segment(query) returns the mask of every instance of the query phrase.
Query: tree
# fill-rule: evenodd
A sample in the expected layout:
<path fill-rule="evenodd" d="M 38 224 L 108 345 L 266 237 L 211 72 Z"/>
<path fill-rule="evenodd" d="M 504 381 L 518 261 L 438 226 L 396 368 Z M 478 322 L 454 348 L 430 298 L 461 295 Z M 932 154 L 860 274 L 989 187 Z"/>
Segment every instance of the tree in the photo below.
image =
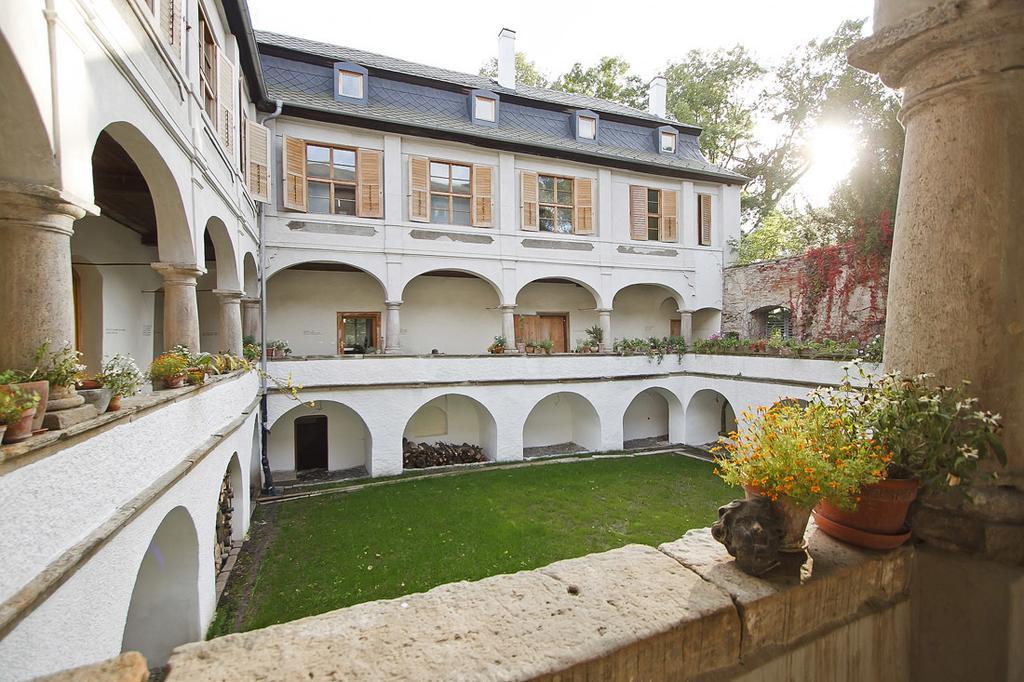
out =
<path fill-rule="evenodd" d="M 596 65 L 585 68 L 578 62 L 567 72 L 558 78 L 553 85 L 554 89 L 569 93 L 601 98 L 639 109 L 645 108 L 647 97 L 647 86 L 640 77 L 629 73 L 629 63 L 620 57 L 602 57 Z"/>
<path fill-rule="evenodd" d="M 749 95 L 765 71 L 743 47 L 737 46 L 727 51 L 723 50 L 714 51 L 690 50 L 682 61 L 668 64 L 664 72 L 667 82 L 667 112 L 676 120 L 697 125 L 703 129 L 700 140 L 701 151 L 711 163 L 730 167 L 754 140 L 755 116 L 758 104 L 757 98 Z"/>
<path fill-rule="evenodd" d="M 771 260 L 802 253 L 808 246 L 808 235 L 800 217 L 791 212 L 776 210 L 764 218 L 761 225 L 743 234 L 737 245 L 737 261 L 741 264 L 767 260 Z"/>
<path fill-rule="evenodd" d="M 516 52 L 515 56 L 516 68 L 516 80 L 517 84 L 546 88 L 550 85 L 549 81 L 537 68 L 534 62 L 528 60 L 522 52 Z M 479 75 L 493 79 L 497 79 L 498 71 L 497 58 L 492 58 L 480 68 Z"/>

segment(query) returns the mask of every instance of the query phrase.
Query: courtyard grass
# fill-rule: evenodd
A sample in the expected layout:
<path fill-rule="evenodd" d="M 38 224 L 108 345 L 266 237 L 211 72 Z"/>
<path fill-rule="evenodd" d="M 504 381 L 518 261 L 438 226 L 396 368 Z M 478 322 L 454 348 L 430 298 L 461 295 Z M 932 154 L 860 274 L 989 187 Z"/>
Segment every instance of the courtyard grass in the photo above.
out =
<path fill-rule="evenodd" d="M 363 602 L 424 591 L 441 584 L 536 568 L 560 560 L 634 543 L 655 545 L 678 538 L 689 529 L 710 525 L 717 517 L 717 508 L 737 494 L 712 474 L 712 464 L 676 454 L 662 454 L 628 458 L 592 459 L 511 469 L 480 470 L 453 476 L 406 481 L 339 494 L 328 494 L 260 506 L 254 519 L 252 539 L 247 543 L 220 605 L 208 636 L 255 629 Z"/>

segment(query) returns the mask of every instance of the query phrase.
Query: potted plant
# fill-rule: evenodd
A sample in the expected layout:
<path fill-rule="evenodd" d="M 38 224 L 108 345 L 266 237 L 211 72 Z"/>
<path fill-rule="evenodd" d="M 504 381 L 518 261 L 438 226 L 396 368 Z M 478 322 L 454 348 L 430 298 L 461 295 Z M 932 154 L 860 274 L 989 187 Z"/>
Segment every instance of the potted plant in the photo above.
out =
<path fill-rule="evenodd" d="M 524 347 L 525 352 L 532 354 L 536 354 L 539 352 L 538 349 L 537 342 L 531 339 L 525 342 Z"/>
<path fill-rule="evenodd" d="M 284 358 L 291 354 L 291 350 L 286 341 L 280 340 L 272 340 L 267 342 L 267 355 L 268 359 Z"/>
<path fill-rule="evenodd" d="M 603 329 L 600 325 L 596 324 L 584 330 L 588 338 L 588 346 L 592 348 L 594 352 L 602 352 L 604 340 Z"/>
<path fill-rule="evenodd" d="M 38 348 L 35 355 L 36 364 L 40 378 L 47 380 L 49 384 L 49 400 L 53 401 L 71 398 L 76 394 L 75 383 L 86 368 L 80 361 L 81 353 L 71 347 L 71 343 L 65 342 L 61 348 L 49 354 L 49 340 Z"/>
<path fill-rule="evenodd" d="M 189 365 L 188 360 L 178 353 L 172 351 L 161 354 L 152 361 L 149 370 L 149 376 L 151 380 L 159 383 L 159 388 L 171 389 L 172 388 L 180 388 L 184 383 Z M 158 388 L 155 384 L 154 388 Z"/>
<path fill-rule="evenodd" d="M 48 404 L 49 392 L 49 382 L 44 379 L 39 378 L 39 369 L 33 369 L 30 373 L 16 370 L 6 370 L 0 373 L 0 387 L 17 388 L 23 391 L 32 392 L 40 397 L 32 423 L 33 432 L 42 431 L 42 424 Z"/>
<path fill-rule="evenodd" d="M 597 351 L 597 346 L 591 338 L 586 340 L 578 340 L 575 350 L 576 353 L 591 353 Z"/>
<path fill-rule="evenodd" d="M 106 411 L 116 411 L 120 409 L 122 398 L 129 397 L 136 394 L 139 390 L 144 380 L 144 376 L 133 359 L 128 355 L 116 354 L 105 362 L 98 377 L 106 388 L 111 389 L 112 395 Z"/>
<path fill-rule="evenodd" d="M 972 480 L 980 461 L 991 457 L 1005 465 L 1006 455 L 999 438 L 1000 416 L 978 409 L 977 399 L 969 396 L 967 381 L 953 387 L 936 385 L 931 374 L 905 377 L 898 373 L 890 373 L 870 382 L 861 368 L 862 387 L 853 387 L 849 375 L 838 389 L 821 392 L 821 400 L 841 406 L 867 426 L 886 455 L 884 479 L 862 488 L 859 502 L 854 509 L 840 509 L 826 500 L 815 509 L 815 516 L 824 532 L 855 545 L 876 549 L 898 546 L 910 536 L 906 521 L 910 506 L 922 488 L 933 493 L 954 488 L 960 489 Z"/>
<path fill-rule="evenodd" d="M 732 433 L 713 450 L 717 453 L 725 450 L 730 456 L 717 459 L 715 473 L 728 483 L 743 487 L 748 498 L 759 496 L 768 498 L 774 514 L 781 521 L 784 530 L 781 551 L 802 551 L 805 545 L 803 537 L 812 508 L 825 498 L 840 508 L 851 508 L 856 504 L 861 487 L 879 480 L 883 476 L 885 452 L 877 443 L 873 443 L 867 430 L 850 414 L 828 403 L 816 402 L 804 407 L 790 403 L 778 403 L 770 407 L 759 407 L 754 413 L 744 412 L 748 424 L 743 432 Z"/>
<path fill-rule="evenodd" d="M 487 349 L 488 353 L 493 354 L 503 354 L 507 343 L 506 337 L 498 335 L 494 337 L 494 340 Z"/>
<path fill-rule="evenodd" d="M 13 443 L 22 441 L 32 436 L 33 432 L 33 419 L 40 401 L 40 397 L 37 393 L 23 390 L 13 385 L 8 391 L 0 393 L 0 433 L 3 443 Z"/>
<path fill-rule="evenodd" d="M 546 355 L 550 355 L 552 351 L 553 345 L 552 341 L 548 339 L 546 339 L 539 341 L 535 342 L 535 347 L 540 352 Z"/>

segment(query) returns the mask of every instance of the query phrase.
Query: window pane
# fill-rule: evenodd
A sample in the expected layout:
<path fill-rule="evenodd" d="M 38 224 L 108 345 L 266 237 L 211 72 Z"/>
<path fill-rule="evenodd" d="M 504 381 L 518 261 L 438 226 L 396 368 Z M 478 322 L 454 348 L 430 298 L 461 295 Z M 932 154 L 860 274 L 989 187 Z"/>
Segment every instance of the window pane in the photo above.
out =
<path fill-rule="evenodd" d="M 661 135 L 661 147 L 662 151 L 671 152 L 675 152 L 676 140 L 676 135 L 672 133 L 664 132 Z"/>
<path fill-rule="evenodd" d="M 342 70 L 340 81 L 340 94 L 348 97 L 359 98 L 363 98 L 363 75 Z"/>
<path fill-rule="evenodd" d="M 334 213 L 345 215 L 356 215 L 356 206 L 355 187 L 350 185 L 335 184 L 334 189 Z"/>
<path fill-rule="evenodd" d="M 578 131 L 579 137 L 589 139 L 594 139 L 596 134 L 596 120 L 590 117 L 580 116 L 578 119 Z"/>
<path fill-rule="evenodd" d="M 469 166 L 455 165 L 451 165 L 451 175 L 453 179 L 469 181 L 470 179 L 471 170 Z"/>
<path fill-rule="evenodd" d="M 555 198 L 554 189 L 555 180 L 553 177 L 541 175 L 538 180 L 539 192 L 539 199 L 541 203 L 554 203 Z"/>
<path fill-rule="evenodd" d="M 431 195 L 431 222 L 445 224 L 449 223 L 449 197 L 442 195 Z"/>
<path fill-rule="evenodd" d="M 355 181 L 356 152 L 352 150 L 333 149 L 334 179 L 341 180 Z"/>
<path fill-rule="evenodd" d="M 452 187 L 451 191 L 456 194 L 469 195 L 471 194 L 470 185 L 470 179 L 452 179 Z"/>
<path fill-rule="evenodd" d="M 492 98 L 479 97 L 475 97 L 475 118 L 492 122 L 495 121 L 495 102 Z"/>
<path fill-rule="evenodd" d="M 449 192 L 449 178 L 450 168 L 448 164 L 430 162 L 431 181 L 431 191 Z"/>
<path fill-rule="evenodd" d="M 573 181 L 570 179 L 559 178 L 557 181 L 556 190 L 556 203 L 566 205 L 573 205 Z"/>
<path fill-rule="evenodd" d="M 324 147 L 320 147 L 306 144 L 307 170 L 307 175 L 311 177 L 321 177 L 325 178 L 329 177 L 329 169 L 331 149 Z"/>
<path fill-rule="evenodd" d="M 461 225 L 470 225 L 470 199 L 467 197 L 453 197 L 452 202 L 453 211 L 452 218 L 452 224 Z"/>
<path fill-rule="evenodd" d="M 308 182 L 307 187 L 308 211 L 311 213 L 321 213 L 325 214 L 330 213 L 330 198 L 329 193 L 330 191 L 328 183 L 314 182 Z"/>
<path fill-rule="evenodd" d="M 539 209 L 539 228 L 543 231 L 555 231 L 555 208 L 548 206 L 541 206 Z"/>
<path fill-rule="evenodd" d="M 660 218 L 656 217 L 650 216 L 648 218 L 648 240 L 660 240 Z"/>
<path fill-rule="evenodd" d="M 562 233 L 571 233 L 573 229 L 573 213 L 572 209 L 564 208 L 557 208 L 557 218 L 556 231 Z"/>
<path fill-rule="evenodd" d="M 648 213 L 655 214 L 660 213 L 659 209 L 660 193 L 658 190 L 648 189 Z"/>

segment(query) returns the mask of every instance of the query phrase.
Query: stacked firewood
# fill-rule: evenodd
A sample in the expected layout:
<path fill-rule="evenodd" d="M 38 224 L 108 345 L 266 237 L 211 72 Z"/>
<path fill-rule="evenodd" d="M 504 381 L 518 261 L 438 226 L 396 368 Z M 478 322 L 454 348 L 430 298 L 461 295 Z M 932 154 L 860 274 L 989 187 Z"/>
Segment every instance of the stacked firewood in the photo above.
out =
<path fill-rule="evenodd" d="M 415 443 L 403 438 L 403 459 L 405 468 L 422 468 L 487 461 L 481 446 L 465 443 L 460 445 L 444 442 L 438 442 L 433 444 L 421 443 Z"/>

